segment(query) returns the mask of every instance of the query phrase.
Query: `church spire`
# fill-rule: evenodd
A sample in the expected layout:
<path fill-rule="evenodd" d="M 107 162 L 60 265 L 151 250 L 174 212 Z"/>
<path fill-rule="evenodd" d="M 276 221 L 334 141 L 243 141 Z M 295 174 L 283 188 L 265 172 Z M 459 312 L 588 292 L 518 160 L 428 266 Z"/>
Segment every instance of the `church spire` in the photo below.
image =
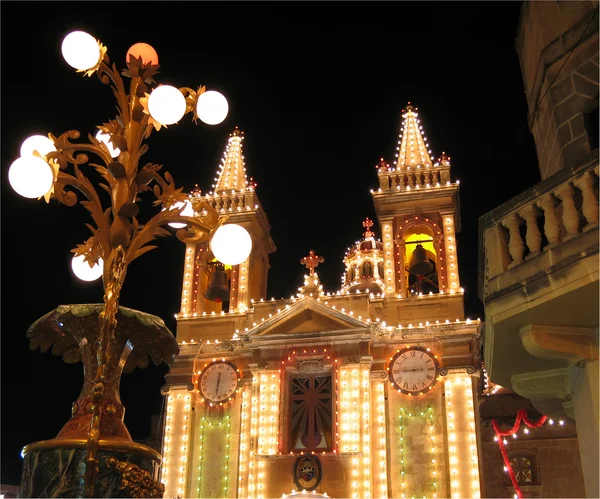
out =
<path fill-rule="evenodd" d="M 216 194 L 226 191 L 242 191 L 248 186 L 244 158 L 242 150 L 243 133 L 236 127 L 229 137 L 216 182 L 213 187 Z"/>
<path fill-rule="evenodd" d="M 405 169 L 408 167 L 415 167 L 419 165 L 424 168 L 428 168 L 432 167 L 432 160 L 427 139 L 424 134 L 423 128 L 418 117 L 417 108 L 413 106 L 409 102 L 402 114 L 403 119 L 397 149 L 396 160 L 394 163 L 394 169 Z"/>

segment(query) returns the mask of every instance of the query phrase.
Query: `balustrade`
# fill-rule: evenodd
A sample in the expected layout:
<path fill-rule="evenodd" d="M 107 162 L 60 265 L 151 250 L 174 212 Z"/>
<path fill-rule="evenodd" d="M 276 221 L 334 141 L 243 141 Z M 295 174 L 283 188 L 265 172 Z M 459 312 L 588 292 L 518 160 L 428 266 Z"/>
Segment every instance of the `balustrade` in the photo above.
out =
<path fill-rule="evenodd" d="M 488 271 L 491 275 L 486 275 L 487 279 L 507 270 L 515 267 L 558 245 L 566 243 L 580 234 L 598 226 L 599 218 L 598 195 L 598 166 L 580 172 L 557 185 L 552 185 L 543 192 L 539 184 L 530 191 L 532 195 L 528 199 L 522 200 L 510 210 L 483 229 L 491 237 L 484 236 L 486 254 L 504 255 L 508 254 L 510 258 L 505 258 Z M 509 236 L 498 237 L 502 231 Z"/>
<path fill-rule="evenodd" d="M 446 186 L 450 179 L 449 167 L 433 167 L 431 168 L 412 168 L 400 169 L 392 171 L 380 171 L 379 176 L 381 190 L 384 191 L 394 190 L 401 191 L 439 187 Z"/>
<path fill-rule="evenodd" d="M 258 198 L 255 196 L 254 191 L 248 191 L 244 192 L 223 192 L 213 197 L 207 198 L 207 202 L 215 208 L 218 213 L 239 211 L 254 210 L 256 205 L 259 205 Z"/>

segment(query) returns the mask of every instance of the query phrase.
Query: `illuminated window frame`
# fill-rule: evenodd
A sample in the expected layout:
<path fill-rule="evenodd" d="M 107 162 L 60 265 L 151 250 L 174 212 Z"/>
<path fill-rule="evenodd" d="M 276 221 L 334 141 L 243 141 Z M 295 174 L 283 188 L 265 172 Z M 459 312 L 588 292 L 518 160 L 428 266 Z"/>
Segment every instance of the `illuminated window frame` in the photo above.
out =
<path fill-rule="evenodd" d="M 332 452 L 335 447 L 336 434 L 335 408 L 335 381 L 333 373 L 325 371 L 312 373 L 288 373 L 286 385 L 287 390 L 288 422 L 286 432 L 288 452 L 293 453 L 314 453 Z M 297 446 L 299 426 L 308 424 L 313 416 L 313 426 L 301 431 L 308 431 L 309 437 L 314 437 L 314 430 L 319 431 L 319 421 L 323 425 L 320 444 L 301 447 Z M 304 388 L 308 389 L 304 392 L 314 396 L 316 391 L 323 395 L 317 396 L 313 399 L 309 399 L 309 405 L 303 404 L 307 413 L 298 415 L 294 408 L 294 402 L 300 400 L 307 400 L 308 395 L 302 396 L 297 393 Z M 322 379 L 321 390 L 315 384 L 317 379 Z M 318 404 L 318 400 L 328 400 L 328 404 Z M 323 415 L 323 411 L 327 411 L 324 418 L 319 418 L 319 414 Z M 315 414 L 315 408 L 321 407 L 321 411 Z M 306 380 L 309 384 L 299 383 L 299 380 Z M 324 439 L 326 446 L 318 447 Z"/>

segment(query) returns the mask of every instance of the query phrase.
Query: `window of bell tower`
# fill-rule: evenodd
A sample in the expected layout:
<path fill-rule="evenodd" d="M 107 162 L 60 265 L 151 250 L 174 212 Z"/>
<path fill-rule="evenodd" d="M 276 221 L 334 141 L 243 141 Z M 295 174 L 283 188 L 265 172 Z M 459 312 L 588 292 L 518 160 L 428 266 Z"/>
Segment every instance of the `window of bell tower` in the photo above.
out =
<path fill-rule="evenodd" d="M 407 283 L 407 287 L 409 295 L 413 295 L 435 293 L 439 292 L 437 253 L 434 244 L 432 231 L 427 226 L 416 226 L 409 233 L 404 235 L 405 250 L 404 259 L 404 264 Z"/>

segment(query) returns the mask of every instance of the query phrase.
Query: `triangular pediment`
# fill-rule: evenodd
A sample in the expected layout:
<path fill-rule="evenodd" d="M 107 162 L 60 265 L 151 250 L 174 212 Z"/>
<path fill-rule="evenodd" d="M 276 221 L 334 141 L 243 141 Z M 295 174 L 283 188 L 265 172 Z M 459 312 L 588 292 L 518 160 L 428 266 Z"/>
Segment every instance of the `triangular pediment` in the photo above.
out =
<path fill-rule="evenodd" d="M 284 334 L 288 335 L 304 333 L 312 333 L 334 331 L 347 331 L 361 329 L 366 329 L 370 326 L 365 322 L 342 312 L 329 307 L 312 298 L 305 298 L 291 305 L 285 310 L 249 331 L 248 336 L 280 335 Z"/>

